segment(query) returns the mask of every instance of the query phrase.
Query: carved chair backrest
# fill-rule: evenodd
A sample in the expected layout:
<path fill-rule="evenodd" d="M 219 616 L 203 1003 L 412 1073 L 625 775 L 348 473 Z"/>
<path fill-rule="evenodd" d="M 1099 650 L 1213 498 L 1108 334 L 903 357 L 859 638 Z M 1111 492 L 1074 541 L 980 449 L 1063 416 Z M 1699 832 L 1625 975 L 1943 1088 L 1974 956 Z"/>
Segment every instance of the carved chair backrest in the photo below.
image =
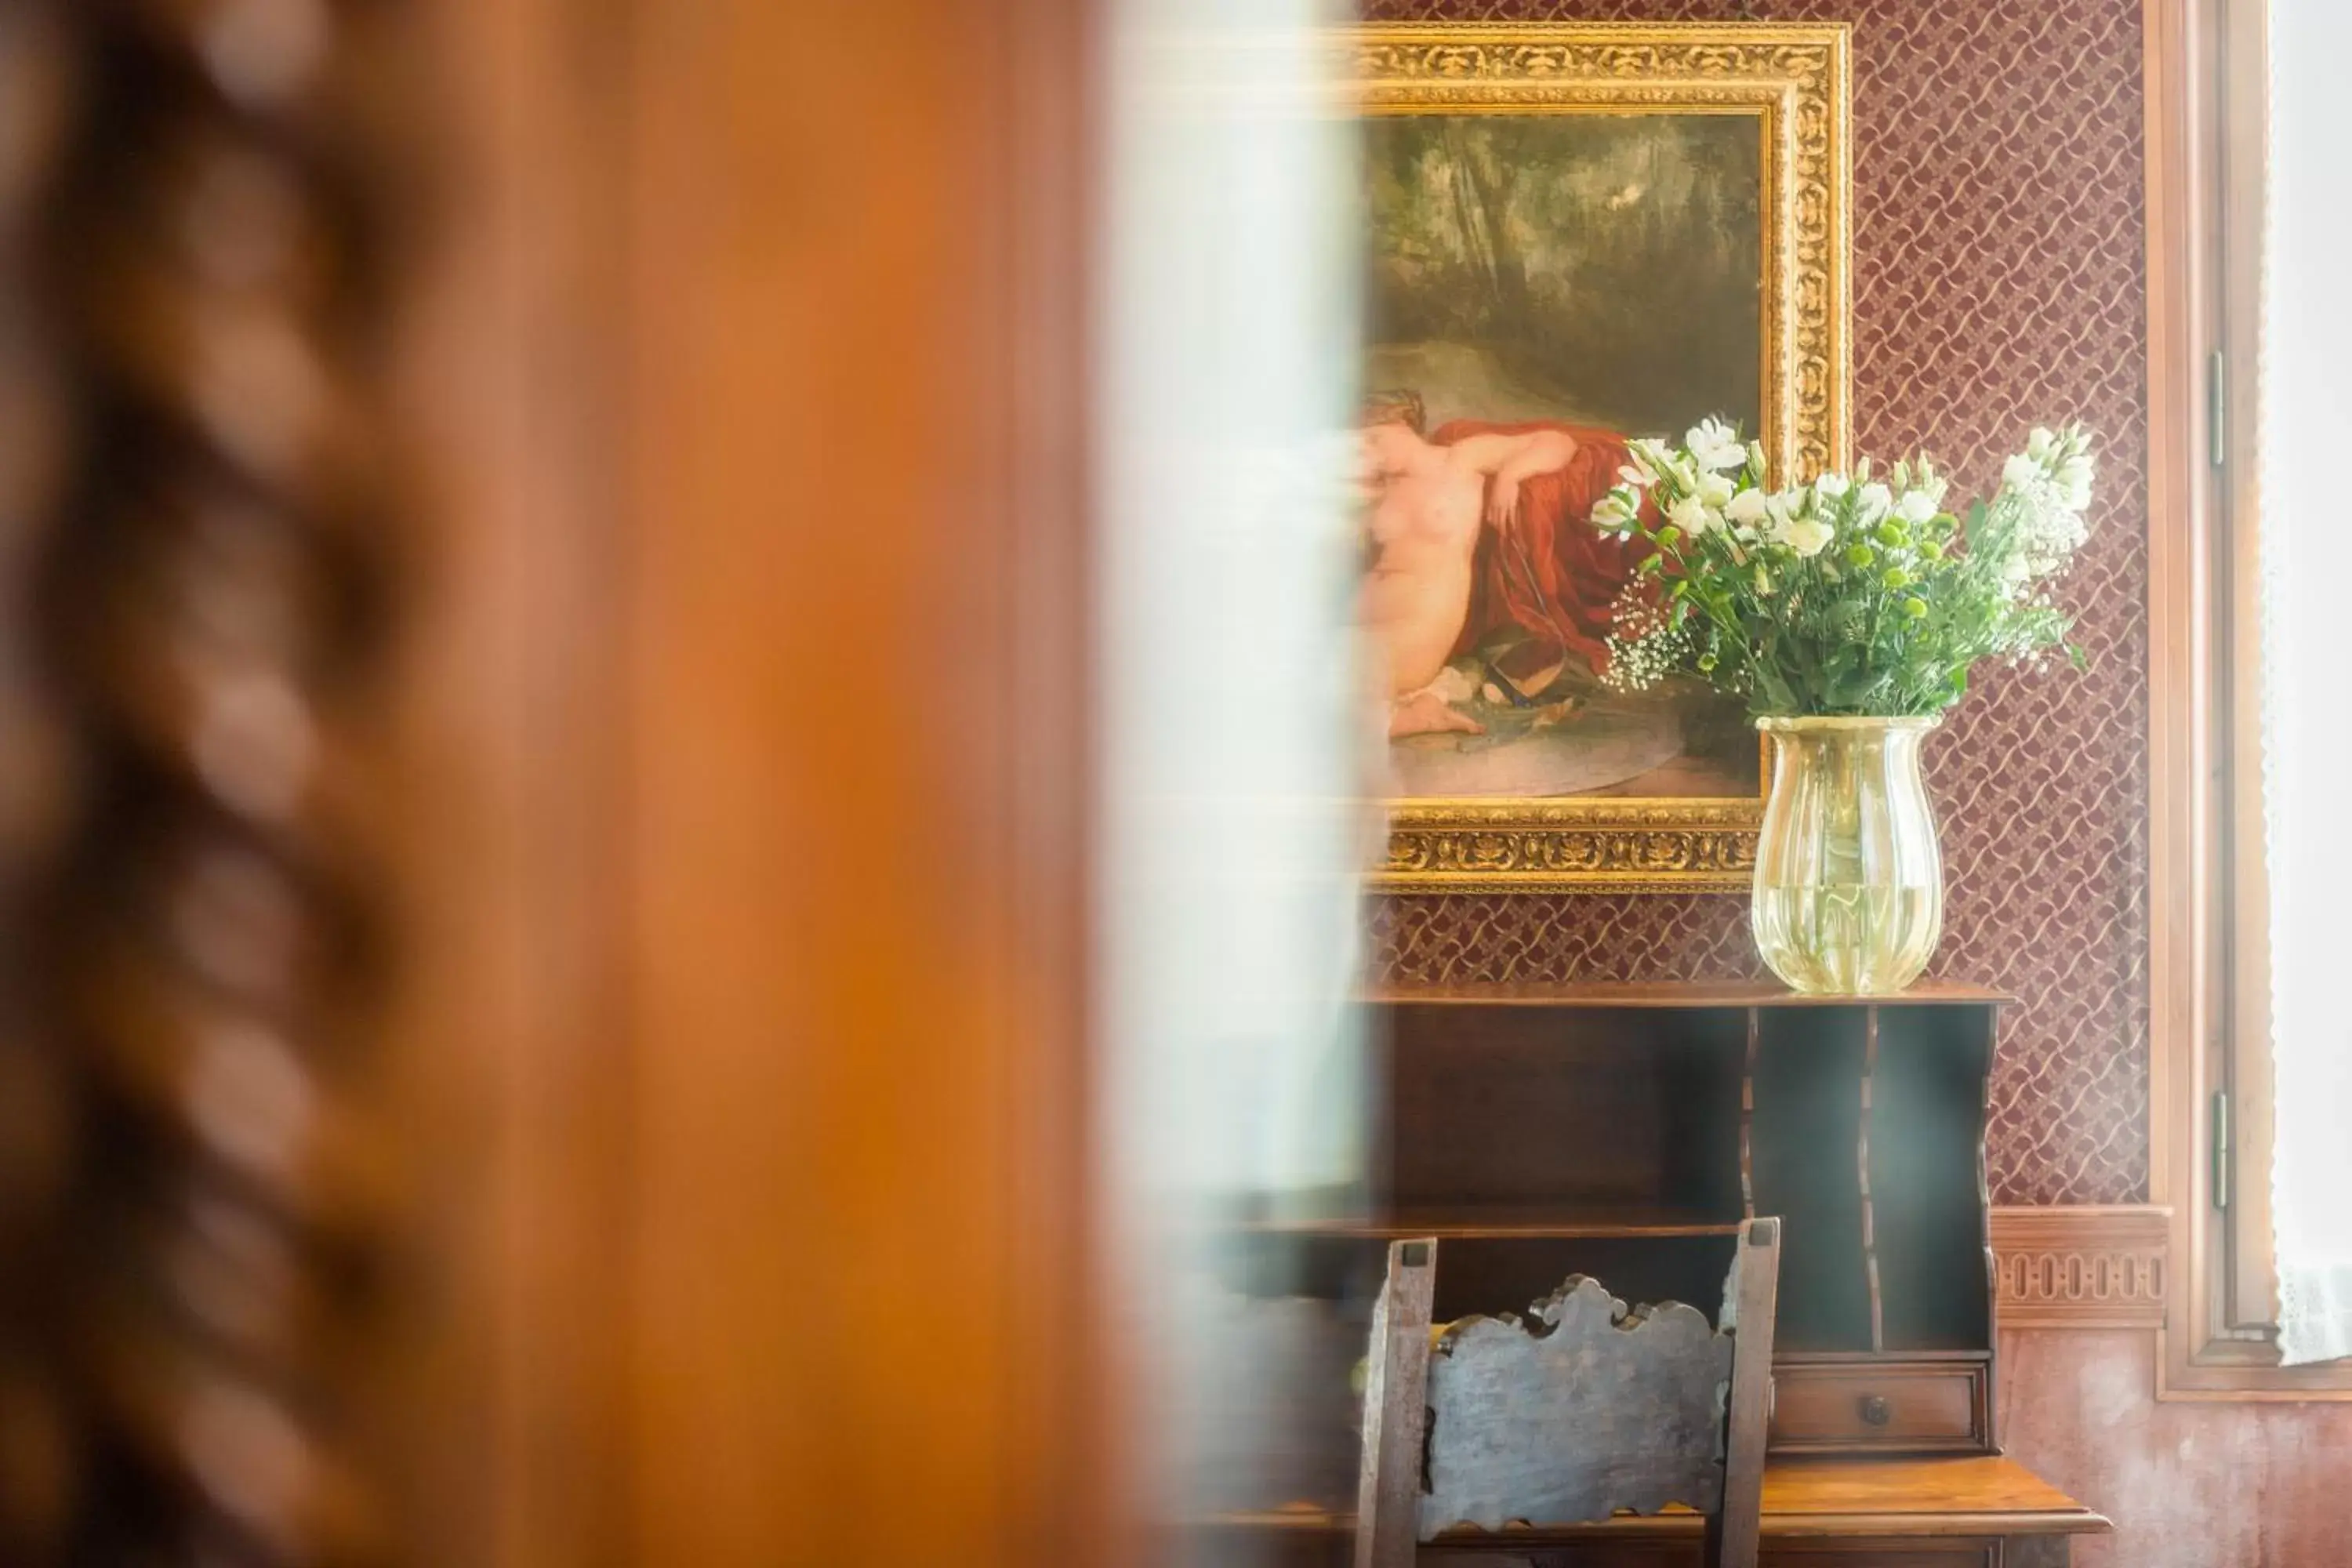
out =
<path fill-rule="evenodd" d="M 1495 1531 L 1515 1521 L 1538 1527 L 1601 1521 L 1621 1510 L 1650 1515 L 1678 1502 L 1705 1515 L 1705 1568 L 1756 1568 L 1780 1247 L 1778 1219 L 1749 1220 L 1739 1235 L 1723 1330 L 1679 1302 L 1630 1310 L 1598 1281 L 1576 1275 L 1531 1310 L 1533 1324 L 1513 1316 L 1465 1318 L 1434 1334 L 1431 1319 L 1440 1245 L 1433 1239 L 1393 1242 L 1373 1327 L 1365 1399 L 1355 1568 L 1410 1568 L 1419 1544 L 1454 1526 Z"/>

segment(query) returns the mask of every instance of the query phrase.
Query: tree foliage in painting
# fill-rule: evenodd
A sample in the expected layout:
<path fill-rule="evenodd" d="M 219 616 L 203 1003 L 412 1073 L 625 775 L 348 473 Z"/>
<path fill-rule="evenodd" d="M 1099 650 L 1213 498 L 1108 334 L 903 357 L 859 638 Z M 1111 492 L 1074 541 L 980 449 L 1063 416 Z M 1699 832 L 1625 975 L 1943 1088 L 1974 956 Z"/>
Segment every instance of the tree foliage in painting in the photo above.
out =
<path fill-rule="evenodd" d="M 1754 428 L 1761 401 L 1761 152 L 1757 121 L 1745 116 L 1652 115 L 1410 116 L 1372 121 L 1367 151 L 1373 230 L 1371 337 L 1378 343 L 1444 342 L 1476 346 L 1513 381 L 1561 407 L 1630 432 L 1679 428 L 1706 411 L 1723 410 Z"/>

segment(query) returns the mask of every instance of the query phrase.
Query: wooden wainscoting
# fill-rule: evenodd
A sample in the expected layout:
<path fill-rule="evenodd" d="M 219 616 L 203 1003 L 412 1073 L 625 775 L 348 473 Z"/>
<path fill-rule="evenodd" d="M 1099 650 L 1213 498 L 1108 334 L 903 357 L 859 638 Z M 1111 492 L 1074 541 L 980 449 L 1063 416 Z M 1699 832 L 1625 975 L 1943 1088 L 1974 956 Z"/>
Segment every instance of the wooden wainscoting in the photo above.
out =
<path fill-rule="evenodd" d="M 2000 1322 L 2002 1328 L 2160 1329 L 2164 1324 L 2171 1211 L 2160 1205 L 1998 1206 L 1992 1210 L 1991 1237 L 1997 1261 Z"/>

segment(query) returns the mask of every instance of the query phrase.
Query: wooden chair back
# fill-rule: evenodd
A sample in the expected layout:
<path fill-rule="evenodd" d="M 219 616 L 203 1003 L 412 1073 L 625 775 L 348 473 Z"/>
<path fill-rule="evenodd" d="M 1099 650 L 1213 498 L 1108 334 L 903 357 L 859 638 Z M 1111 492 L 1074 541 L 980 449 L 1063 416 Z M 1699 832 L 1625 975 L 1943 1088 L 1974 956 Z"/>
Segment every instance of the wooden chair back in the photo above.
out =
<path fill-rule="evenodd" d="M 1756 1568 L 1781 1234 L 1777 1218 L 1749 1220 L 1739 1234 L 1724 1329 L 1680 1302 L 1628 1310 L 1597 1280 L 1576 1275 L 1531 1310 L 1534 1324 L 1513 1316 L 1468 1318 L 1432 1332 L 1439 1242 L 1432 1238 L 1393 1242 L 1373 1325 L 1365 1397 L 1355 1568 L 1411 1568 L 1419 1545 L 1459 1526 L 1495 1531 L 1517 1521 L 1538 1528 L 1602 1521 L 1622 1510 L 1648 1515 L 1678 1502 L 1705 1515 L 1705 1568 Z"/>

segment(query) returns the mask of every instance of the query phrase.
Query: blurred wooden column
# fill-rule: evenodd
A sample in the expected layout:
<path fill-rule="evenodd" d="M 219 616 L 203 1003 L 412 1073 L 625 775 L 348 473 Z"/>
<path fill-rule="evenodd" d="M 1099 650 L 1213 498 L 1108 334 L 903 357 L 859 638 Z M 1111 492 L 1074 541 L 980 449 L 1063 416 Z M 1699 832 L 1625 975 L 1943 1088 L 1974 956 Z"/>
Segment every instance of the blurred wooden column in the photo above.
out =
<path fill-rule="evenodd" d="M 1099 1323 L 1087 1105 L 1088 566 L 1084 508 L 1091 26 L 1081 0 L 441 0 L 425 6 L 446 93 L 417 124 L 444 157 L 440 257 L 418 302 L 404 382 L 435 504 L 404 687 L 407 984 L 396 1044 L 421 1233 L 404 1410 L 422 1563 L 503 1564 L 1083 1563 L 1112 1552 L 1112 1386 Z"/>

